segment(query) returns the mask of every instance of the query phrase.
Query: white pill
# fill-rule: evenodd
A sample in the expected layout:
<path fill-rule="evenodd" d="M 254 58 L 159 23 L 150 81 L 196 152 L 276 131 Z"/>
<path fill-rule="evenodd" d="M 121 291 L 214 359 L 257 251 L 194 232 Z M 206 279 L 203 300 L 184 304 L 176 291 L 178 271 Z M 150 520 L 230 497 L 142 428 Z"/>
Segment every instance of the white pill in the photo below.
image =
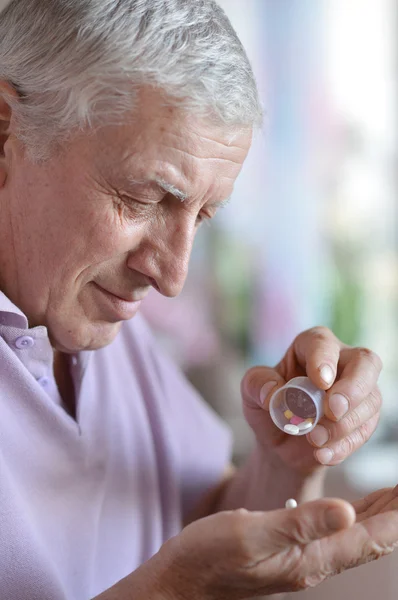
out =
<path fill-rule="evenodd" d="M 300 431 L 298 426 L 292 424 L 288 424 L 284 426 L 284 431 L 289 434 L 293 435 L 297 435 L 299 432 Z"/>
<path fill-rule="evenodd" d="M 313 423 L 312 422 L 304 421 L 298 425 L 299 431 L 303 431 L 312 427 L 313 425 Z"/>
<path fill-rule="evenodd" d="M 285 505 L 286 509 L 292 509 L 297 508 L 298 505 L 296 500 L 294 499 L 290 499 L 286 501 Z"/>

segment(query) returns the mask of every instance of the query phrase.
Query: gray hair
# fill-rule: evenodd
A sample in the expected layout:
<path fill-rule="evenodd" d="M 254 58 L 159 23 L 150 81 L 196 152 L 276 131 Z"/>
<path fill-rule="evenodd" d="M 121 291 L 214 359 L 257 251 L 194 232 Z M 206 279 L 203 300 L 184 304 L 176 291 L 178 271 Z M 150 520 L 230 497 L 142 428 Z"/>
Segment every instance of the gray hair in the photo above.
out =
<path fill-rule="evenodd" d="M 133 108 L 137 90 L 144 85 L 158 87 L 185 107 L 205 116 L 210 116 L 226 126 L 255 127 L 261 123 L 261 109 L 254 76 L 245 52 L 226 15 L 214 0 L 13 0 L 0 15 L 0 78 L 12 84 L 18 93 L 18 99 L 9 96 L 8 100 L 13 109 L 20 139 L 24 142 L 33 158 L 44 159 L 52 143 L 65 141 L 74 130 L 121 121 L 122 116 Z"/>

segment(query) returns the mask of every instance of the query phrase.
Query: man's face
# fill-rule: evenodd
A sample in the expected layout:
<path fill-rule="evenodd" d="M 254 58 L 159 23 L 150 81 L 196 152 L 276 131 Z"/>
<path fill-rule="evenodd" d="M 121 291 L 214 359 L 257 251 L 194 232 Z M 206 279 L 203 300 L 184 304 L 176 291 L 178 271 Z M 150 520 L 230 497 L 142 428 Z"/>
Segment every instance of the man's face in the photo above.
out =
<path fill-rule="evenodd" d="M 85 134 L 71 142 L 64 150 L 42 165 L 30 162 L 21 146 L 12 136 L 4 148 L 9 174 L 0 192 L 0 288 L 28 317 L 30 326 L 46 325 L 54 348 L 69 352 L 102 347 L 114 339 L 122 321 L 133 317 L 151 286 L 166 296 L 176 296 L 181 290 L 185 280 L 193 241 L 200 222 L 214 216 L 218 205 L 231 195 L 234 183 L 251 144 L 251 131 L 236 133 L 215 127 L 178 109 L 166 106 L 159 95 L 148 92 L 142 95 L 138 115 L 123 125 L 104 128 L 94 135 Z M 182 202 L 180 192 L 187 196 Z"/>

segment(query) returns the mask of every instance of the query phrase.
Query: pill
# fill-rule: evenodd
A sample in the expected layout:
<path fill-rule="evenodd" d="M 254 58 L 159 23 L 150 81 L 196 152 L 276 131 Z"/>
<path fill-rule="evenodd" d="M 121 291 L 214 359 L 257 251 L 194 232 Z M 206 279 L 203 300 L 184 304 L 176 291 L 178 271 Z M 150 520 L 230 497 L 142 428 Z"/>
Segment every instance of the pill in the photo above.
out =
<path fill-rule="evenodd" d="M 311 428 L 312 426 L 312 422 L 308 421 L 301 422 L 298 426 L 300 432 Z"/>
<path fill-rule="evenodd" d="M 284 426 L 284 431 L 289 434 L 293 435 L 297 435 L 299 432 L 300 431 L 298 426 L 290 424 L 288 424 Z"/>
<path fill-rule="evenodd" d="M 287 409 L 284 413 L 285 418 L 289 420 L 294 416 L 292 411 L 288 410 Z"/>
<path fill-rule="evenodd" d="M 294 499 L 290 499 L 286 501 L 285 505 L 286 509 L 292 509 L 297 508 L 298 505 L 296 500 Z"/>
<path fill-rule="evenodd" d="M 286 393 L 286 404 L 288 408 L 295 415 L 297 415 L 305 419 L 312 417 L 316 417 L 316 410 L 315 405 L 313 401 L 309 395 L 305 392 L 296 388 L 288 389 Z"/>
<path fill-rule="evenodd" d="M 290 419 L 290 423 L 294 425 L 299 425 L 301 423 L 305 422 L 305 419 L 296 415 L 292 415 L 294 416 Z"/>

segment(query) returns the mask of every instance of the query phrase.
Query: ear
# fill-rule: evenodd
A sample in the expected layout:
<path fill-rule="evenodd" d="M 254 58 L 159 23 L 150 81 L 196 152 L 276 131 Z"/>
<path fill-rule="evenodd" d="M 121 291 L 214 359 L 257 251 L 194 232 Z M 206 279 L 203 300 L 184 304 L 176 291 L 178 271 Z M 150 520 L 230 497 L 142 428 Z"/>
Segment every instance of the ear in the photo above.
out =
<path fill-rule="evenodd" d="M 0 190 L 5 184 L 7 178 L 9 166 L 6 157 L 6 151 L 5 147 L 10 135 L 10 127 L 12 112 L 10 104 L 10 97 L 18 98 L 18 95 L 16 91 L 11 85 L 4 81 L 0 81 Z"/>

